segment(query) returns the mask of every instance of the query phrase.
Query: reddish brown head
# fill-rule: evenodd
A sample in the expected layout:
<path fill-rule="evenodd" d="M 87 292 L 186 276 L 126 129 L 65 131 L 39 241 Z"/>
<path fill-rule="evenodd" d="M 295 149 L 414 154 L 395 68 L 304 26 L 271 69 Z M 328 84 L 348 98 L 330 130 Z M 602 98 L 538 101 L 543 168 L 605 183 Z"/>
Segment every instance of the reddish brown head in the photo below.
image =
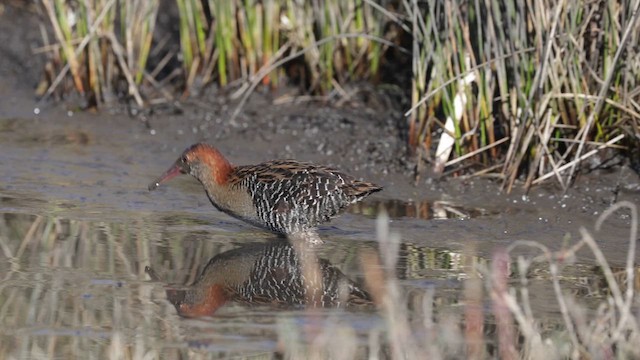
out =
<path fill-rule="evenodd" d="M 180 174 L 189 174 L 193 176 L 203 183 L 213 181 L 219 185 L 224 184 L 227 180 L 229 173 L 233 167 L 217 149 L 210 145 L 203 143 L 198 143 L 193 145 L 184 151 L 179 159 L 162 175 L 156 180 L 149 185 L 149 191 L 156 189 L 161 183 L 167 181 Z"/>

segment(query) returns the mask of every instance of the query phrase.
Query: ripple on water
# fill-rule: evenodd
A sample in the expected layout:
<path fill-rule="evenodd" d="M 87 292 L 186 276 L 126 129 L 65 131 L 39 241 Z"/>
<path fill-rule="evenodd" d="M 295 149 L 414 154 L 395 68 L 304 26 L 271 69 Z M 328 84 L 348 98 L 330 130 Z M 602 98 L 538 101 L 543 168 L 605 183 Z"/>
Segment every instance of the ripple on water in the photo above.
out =
<path fill-rule="evenodd" d="M 456 204 L 446 201 L 432 201 L 428 200 L 418 201 L 407 201 L 394 199 L 388 200 L 365 200 L 351 206 L 348 211 L 352 213 L 365 215 L 374 219 L 383 208 L 388 214 L 391 219 L 410 218 L 427 220 L 434 219 L 451 219 L 455 218 L 462 219 L 492 216 L 499 214 L 499 210 L 490 210 L 482 208 L 474 208 Z"/>

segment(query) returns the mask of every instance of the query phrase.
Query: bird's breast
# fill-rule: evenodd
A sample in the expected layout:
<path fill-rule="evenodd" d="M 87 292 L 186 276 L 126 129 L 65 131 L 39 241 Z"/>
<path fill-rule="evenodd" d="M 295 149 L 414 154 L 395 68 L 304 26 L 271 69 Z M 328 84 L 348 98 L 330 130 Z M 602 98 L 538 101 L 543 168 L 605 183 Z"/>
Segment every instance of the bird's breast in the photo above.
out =
<path fill-rule="evenodd" d="M 207 189 L 207 194 L 214 206 L 223 211 L 240 218 L 251 220 L 256 218 L 256 210 L 251 197 L 247 191 L 241 188 L 226 187 L 222 189 Z"/>

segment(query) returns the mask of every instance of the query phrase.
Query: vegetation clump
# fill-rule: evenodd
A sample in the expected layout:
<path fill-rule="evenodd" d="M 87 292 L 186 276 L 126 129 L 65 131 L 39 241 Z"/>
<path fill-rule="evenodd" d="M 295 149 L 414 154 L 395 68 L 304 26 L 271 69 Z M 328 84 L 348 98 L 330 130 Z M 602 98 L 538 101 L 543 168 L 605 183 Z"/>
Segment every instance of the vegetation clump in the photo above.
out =
<path fill-rule="evenodd" d="M 234 86 L 234 98 L 240 98 L 234 117 L 257 86 L 279 87 L 286 82 L 297 82 L 305 92 L 323 96 L 331 94 L 345 95 L 345 84 L 365 81 L 380 85 L 393 83 L 410 99 L 411 107 L 405 111 L 407 149 L 418 157 L 418 173 L 422 172 L 423 162 L 431 163 L 438 174 L 444 171 L 498 177 L 508 191 L 519 178 L 527 188 L 552 177 L 566 190 L 581 162 L 606 148 L 635 150 L 638 141 L 640 58 L 639 1 L 619 0 L 574 3 L 558 0 L 488 2 L 394 0 L 312 1 L 280 0 L 150 0 L 105 0 L 85 1 L 41 0 L 46 27 L 45 44 L 50 61 L 46 68 L 50 80 L 42 90 L 42 95 L 63 94 L 73 90 L 85 96 L 89 105 L 97 107 L 123 96 L 141 107 L 196 94 L 206 85 Z M 178 35 L 159 38 L 155 31 L 159 7 L 177 22 Z M 179 51 L 170 51 L 166 44 L 175 38 L 179 43 Z"/>

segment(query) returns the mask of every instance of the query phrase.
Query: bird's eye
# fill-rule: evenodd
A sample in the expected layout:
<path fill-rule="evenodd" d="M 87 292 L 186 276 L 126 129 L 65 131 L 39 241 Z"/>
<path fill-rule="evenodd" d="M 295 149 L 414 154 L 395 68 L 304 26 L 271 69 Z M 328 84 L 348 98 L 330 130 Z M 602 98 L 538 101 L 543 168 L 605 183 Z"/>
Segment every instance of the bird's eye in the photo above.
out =
<path fill-rule="evenodd" d="M 188 159 L 186 155 L 183 155 L 181 159 L 182 162 L 184 163 L 188 163 Z"/>

